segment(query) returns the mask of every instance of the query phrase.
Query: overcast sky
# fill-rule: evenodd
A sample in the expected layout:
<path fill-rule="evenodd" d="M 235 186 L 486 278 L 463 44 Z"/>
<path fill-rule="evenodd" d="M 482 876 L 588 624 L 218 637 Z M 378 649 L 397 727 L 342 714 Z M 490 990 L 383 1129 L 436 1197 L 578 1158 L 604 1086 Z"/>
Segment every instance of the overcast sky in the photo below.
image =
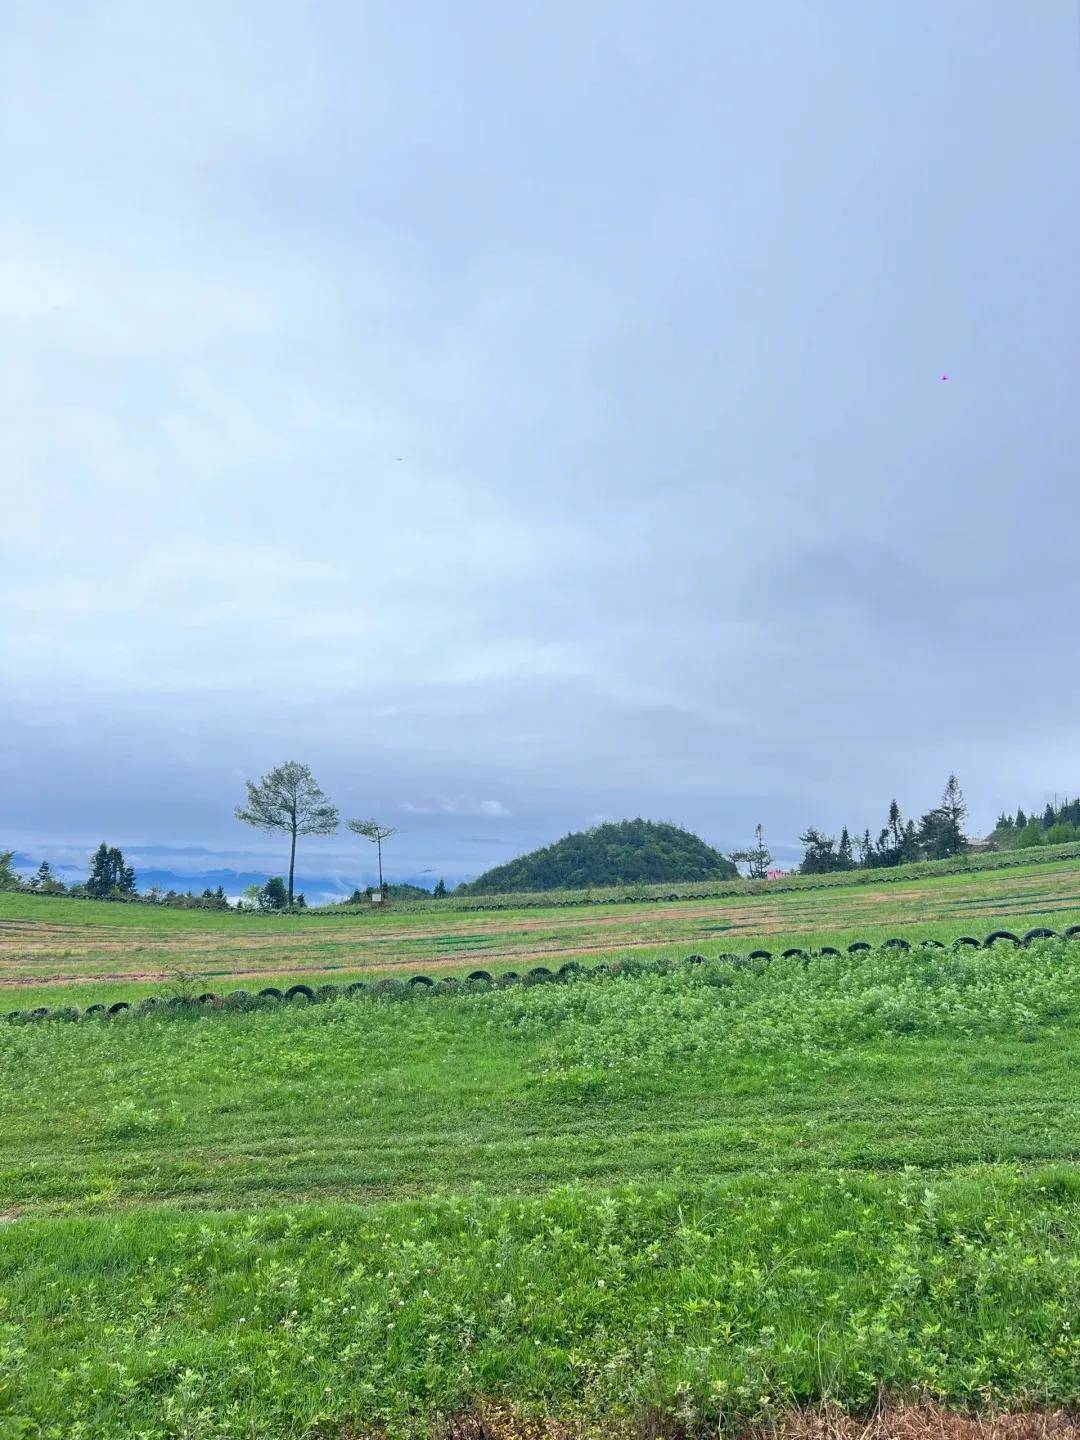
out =
<path fill-rule="evenodd" d="M 639 814 L 683 822 L 725 848 L 745 842 L 758 819 L 778 851 L 808 824 L 880 828 L 891 795 L 916 814 L 937 800 L 950 768 L 961 774 L 977 830 L 1008 808 L 1080 788 L 1080 667 L 1077 662 L 1080 417 L 1080 37 L 1074 0 L 525 1 L 13 2 L 0 51 L 0 847 L 203 846 L 236 859 L 265 845 L 231 819 L 244 780 L 289 757 L 306 761 L 344 812 L 398 822 L 397 873 L 464 875 L 597 819 Z M 339 837 L 321 844 L 347 870 L 357 846 Z"/>

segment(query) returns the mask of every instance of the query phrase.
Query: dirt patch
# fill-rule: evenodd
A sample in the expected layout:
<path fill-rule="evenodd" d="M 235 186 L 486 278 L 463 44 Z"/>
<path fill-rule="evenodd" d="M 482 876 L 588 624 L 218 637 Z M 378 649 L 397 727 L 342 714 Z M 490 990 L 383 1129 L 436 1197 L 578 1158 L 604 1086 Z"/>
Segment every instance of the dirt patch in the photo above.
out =
<path fill-rule="evenodd" d="M 870 1415 L 852 1415 L 834 1407 L 787 1410 L 768 1423 L 727 1432 L 747 1440 L 1080 1440 L 1080 1414 L 1066 1410 L 965 1413 L 922 1404 L 881 1408 Z M 563 1421 L 548 1417 L 519 1414 L 509 1407 L 492 1405 L 452 1419 L 434 1431 L 434 1440 L 618 1440 L 688 1440 L 688 1433 L 680 1422 L 653 1415 L 603 1422 L 579 1420 Z"/>

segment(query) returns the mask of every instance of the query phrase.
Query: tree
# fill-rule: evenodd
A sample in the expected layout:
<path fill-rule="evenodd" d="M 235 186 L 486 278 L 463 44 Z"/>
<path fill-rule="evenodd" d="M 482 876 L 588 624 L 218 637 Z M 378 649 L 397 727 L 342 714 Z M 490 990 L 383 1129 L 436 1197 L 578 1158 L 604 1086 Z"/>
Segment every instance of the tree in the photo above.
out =
<path fill-rule="evenodd" d="M 335 833 L 339 823 L 339 813 L 321 790 L 307 766 L 290 761 L 272 770 L 256 784 L 247 780 L 247 807 L 237 807 L 235 814 L 237 819 L 258 829 L 284 832 L 290 836 L 290 854 L 287 892 L 289 905 L 293 904 L 296 842 L 298 836 Z"/>
<path fill-rule="evenodd" d="M 1042 824 L 1044 829 L 1048 829 L 1054 825 L 1057 817 L 1053 806 L 1047 802 L 1042 819 Z"/>
<path fill-rule="evenodd" d="M 888 818 L 888 825 L 891 842 L 890 849 L 892 853 L 891 864 L 899 863 L 899 858 L 902 846 L 902 832 L 903 824 L 897 800 L 893 798 L 890 804 Z"/>
<path fill-rule="evenodd" d="M 116 847 L 109 847 L 102 841 L 92 858 L 90 874 L 85 887 L 86 894 L 91 898 L 104 899 L 119 895 L 134 895 L 136 888 L 136 875 L 133 867 L 126 864 L 121 850 Z"/>
<path fill-rule="evenodd" d="M 1027 824 L 1027 818 L 1022 808 L 1018 808 L 1015 820 L 1015 826 L 1017 830 L 1023 830 Z"/>
<path fill-rule="evenodd" d="M 969 846 L 963 831 L 963 824 L 967 813 L 965 800 L 958 779 L 954 773 L 950 773 L 939 807 L 945 822 L 944 840 L 946 848 L 946 856 L 956 855 L 964 852 Z"/>
<path fill-rule="evenodd" d="M 900 863 L 911 863 L 919 860 L 920 850 L 914 821 L 909 820 L 905 826 L 901 843 L 900 858 Z"/>
<path fill-rule="evenodd" d="M 433 893 L 433 898 L 445 898 L 447 894 L 447 890 L 444 879 L 440 878 L 435 887 Z"/>
<path fill-rule="evenodd" d="M 33 891 L 44 894 L 62 894 L 66 888 L 63 881 L 54 874 L 48 861 L 44 859 L 39 866 L 37 871 L 29 882 L 29 888 Z"/>
<path fill-rule="evenodd" d="M 824 835 L 814 827 L 810 827 L 799 837 L 806 850 L 799 867 L 800 874 L 809 875 L 832 873 L 837 867 L 837 855 L 835 849 L 835 839 Z"/>
<path fill-rule="evenodd" d="M 284 880 L 280 877 L 272 877 L 257 891 L 257 901 L 259 908 L 265 911 L 273 911 L 282 910 L 292 903 L 291 898 L 287 892 Z"/>
<path fill-rule="evenodd" d="M 9 890 L 17 890 L 21 888 L 21 881 L 13 866 L 14 851 L 0 852 L 0 891 Z"/>
<path fill-rule="evenodd" d="M 347 820 L 347 828 L 353 832 L 366 838 L 377 846 L 378 855 L 379 889 L 384 889 L 381 850 L 382 842 L 398 833 L 398 827 L 382 825 L 375 818 L 367 820 Z"/>
<path fill-rule="evenodd" d="M 865 868 L 871 868 L 876 862 L 874 845 L 868 827 L 864 829 L 863 836 L 856 841 L 856 846 L 859 852 L 859 865 Z"/>
<path fill-rule="evenodd" d="M 763 826 L 759 823 L 755 828 L 756 845 L 751 849 L 732 852 L 729 858 L 736 866 L 741 863 L 747 864 L 747 879 L 765 879 L 773 857 L 765 845 L 763 837 Z"/>
<path fill-rule="evenodd" d="M 852 843 L 847 826 L 843 826 L 837 852 L 837 868 L 841 870 L 848 870 L 854 867 Z"/>

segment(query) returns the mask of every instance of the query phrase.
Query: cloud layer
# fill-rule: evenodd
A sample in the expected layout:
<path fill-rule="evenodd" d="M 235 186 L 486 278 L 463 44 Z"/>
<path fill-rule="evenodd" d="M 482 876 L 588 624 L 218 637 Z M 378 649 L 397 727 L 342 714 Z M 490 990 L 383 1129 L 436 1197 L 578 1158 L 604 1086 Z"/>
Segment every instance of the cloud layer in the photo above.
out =
<path fill-rule="evenodd" d="M 240 780 L 287 758 L 305 759 L 344 811 L 400 821 L 402 866 L 471 872 L 604 814 L 677 819 L 730 847 L 761 819 L 779 842 L 808 824 L 876 826 L 892 793 L 913 810 L 934 802 L 951 767 L 966 781 L 977 827 L 1002 807 L 1078 787 L 1077 566 L 1076 264 L 1080 210 L 1071 176 L 1080 133 L 1073 16 L 1000 4 L 909 5 L 903 27 L 873 6 L 796 15 L 787 4 L 543 6 L 195 4 L 20 7 L 0 59 L 4 184 L 0 199 L 0 701 L 0 843 L 192 842 L 233 849 Z"/>

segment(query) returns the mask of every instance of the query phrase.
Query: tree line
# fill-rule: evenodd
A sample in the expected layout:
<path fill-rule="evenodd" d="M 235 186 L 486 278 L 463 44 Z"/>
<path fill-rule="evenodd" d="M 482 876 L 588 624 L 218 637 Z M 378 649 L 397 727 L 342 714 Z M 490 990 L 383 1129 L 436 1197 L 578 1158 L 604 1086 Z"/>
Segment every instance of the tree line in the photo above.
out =
<path fill-rule="evenodd" d="M 1025 848 L 1065 843 L 1080 840 L 1080 799 L 1066 799 L 1060 804 L 1047 803 L 1040 815 L 1035 811 L 1028 813 L 1019 807 L 1014 816 L 1001 812 L 989 839 L 997 846 L 1004 849 Z"/>
<path fill-rule="evenodd" d="M 940 804 L 923 814 L 917 823 L 913 818 L 905 821 L 896 798 L 891 801 L 886 822 L 874 840 L 868 827 L 853 839 L 847 825 L 842 828 L 839 840 L 811 826 L 799 837 L 805 851 L 798 870 L 802 874 L 822 874 L 861 868 L 883 868 L 922 860 L 943 859 L 964 853 L 971 846 L 962 827 L 968 811 L 956 774 L 950 774 Z"/>

